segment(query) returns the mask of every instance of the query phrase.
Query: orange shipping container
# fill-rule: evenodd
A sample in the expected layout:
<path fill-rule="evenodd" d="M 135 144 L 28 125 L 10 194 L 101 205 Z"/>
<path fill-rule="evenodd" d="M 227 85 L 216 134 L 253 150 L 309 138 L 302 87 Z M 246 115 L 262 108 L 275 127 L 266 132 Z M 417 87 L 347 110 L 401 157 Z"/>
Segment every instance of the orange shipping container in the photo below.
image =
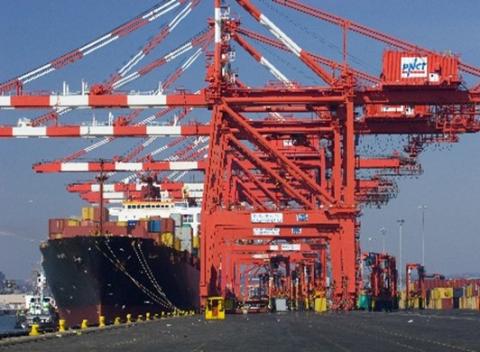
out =
<path fill-rule="evenodd" d="M 383 85 L 403 86 L 414 85 L 447 86 L 456 87 L 460 82 L 458 67 L 458 57 L 451 55 L 444 55 L 424 54 L 412 52 L 406 52 L 387 50 L 383 56 L 383 64 L 382 81 Z"/>
<path fill-rule="evenodd" d="M 103 216 L 103 221 L 108 221 L 109 217 L 109 213 L 108 208 L 103 208 L 103 209 L 102 213 L 99 207 L 95 207 L 97 208 L 92 208 L 94 209 L 93 214 L 93 220 L 98 221 L 100 221 L 101 213 Z"/>

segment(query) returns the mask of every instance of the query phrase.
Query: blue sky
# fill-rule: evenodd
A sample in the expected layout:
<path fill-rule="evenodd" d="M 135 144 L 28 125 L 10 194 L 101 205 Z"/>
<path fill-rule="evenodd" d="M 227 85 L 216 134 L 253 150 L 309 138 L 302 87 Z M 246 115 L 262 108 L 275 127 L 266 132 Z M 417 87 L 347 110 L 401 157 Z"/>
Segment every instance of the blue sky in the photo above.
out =
<path fill-rule="evenodd" d="M 398 218 L 404 218 L 404 261 L 420 261 L 420 212 L 417 208 L 419 204 L 426 204 L 426 257 L 427 271 L 450 273 L 479 271 L 480 258 L 477 253 L 480 246 L 478 209 L 480 164 L 476 162 L 480 148 L 480 136 L 461 136 L 460 143 L 444 148 L 428 148 L 420 158 L 425 173 L 418 178 L 398 180 L 399 196 L 382 209 L 364 209 L 362 220 L 362 241 L 364 249 L 379 250 L 381 246 L 380 227 L 387 228 L 387 248 L 395 255 L 398 251 Z M 0 270 L 13 277 L 28 277 L 33 265 L 40 262 L 39 241 L 46 239 L 48 218 L 76 215 L 83 204 L 77 196 L 66 193 L 65 186 L 75 180 L 88 179 L 88 175 L 36 175 L 31 170 L 32 163 L 61 157 L 94 142 L 82 140 L 31 140 L 0 140 Z M 46 0 L 19 0 L 4 2 L 0 14 L 1 45 L 0 60 L 0 82 L 5 81 L 47 62 L 99 36 L 154 5 L 157 1 L 104 0 L 100 1 Z M 425 47 L 458 53 L 465 62 L 480 65 L 480 49 L 477 38 L 480 3 L 473 0 L 458 2 L 443 0 L 418 1 L 410 0 L 399 1 L 387 0 L 343 1 L 325 0 L 320 3 L 324 10 L 337 14 Z M 33 90 L 60 90 L 64 79 L 74 89 L 79 89 L 81 78 L 91 83 L 104 80 L 142 46 L 171 16 L 162 19 L 69 67 L 32 83 L 26 88 Z M 340 33 L 337 28 L 277 6 L 272 9 L 268 1 L 254 1 L 283 29 L 306 48 L 334 59 L 340 58 Z M 204 28 L 206 18 L 212 15 L 212 1 L 203 0 L 199 7 L 146 62 L 167 52 Z M 350 59 L 356 67 L 379 75 L 383 46 L 353 34 L 349 37 Z M 289 77 L 310 83 L 319 83 L 309 70 L 288 56 L 260 45 L 263 54 L 277 64 Z M 233 67 L 238 67 L 241 79 L 252 85 L 272 78 L 260 68 L 256 70 L 244 69 L 255 63 L 238 49 L 238 57 Z M 180 80 L 176 86 L 195 90 L 203 85 L 205 62 L 195 63 L 189 74 Z M 127 87 L 131 89 L 153 89 L 179 61 Z M 121 140 L 91 157 L 120 154 L 137 144 L 139 140 Z M 14 124 L 19 117 L 39 115 L 34 111 L 0 111 L 2 123 Z M 245 26 L 266 34 L 242 9 L 234 5 L 231 12 L 237 14 Z M 64 121 L 80 122 L 93 118 L 91 111 L 68 114 Z M 105 121 L 108 111 L 95 111 L 95 118 Z M 310 0 L 305 2 L 318 5 L 318 1 Z M 205 119 L 200 112 L 196 118 Z"/>

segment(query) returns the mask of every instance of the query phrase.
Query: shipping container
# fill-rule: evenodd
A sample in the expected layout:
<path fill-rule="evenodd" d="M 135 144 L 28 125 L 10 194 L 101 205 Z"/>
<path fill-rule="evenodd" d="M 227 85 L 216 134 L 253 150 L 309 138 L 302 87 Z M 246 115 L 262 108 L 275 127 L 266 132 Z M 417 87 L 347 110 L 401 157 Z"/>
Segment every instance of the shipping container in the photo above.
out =
<path fill-rule="evenodd" d="M 173 219 L 169 218 L 162 218 L 161 221 L 162 232 L 167 232 L 174 233 L 175 229 L 175 223 Z"/>
<path fill-rule="evenodd" d="M 94 208 L 93 209 L 93 220 L 96 221 L 101 221 L 101 217 L 103 217 L 102 221 L 108 221 L 109 219 L 109 213 L 108 208 L 103 208 L 102 210 L 98 207 Z"/>
<path fill-rule="evenodd" d="M 192 228 L 190 227 L 183 226 L 181 227 L 176 227 L 175 230 L 175 237 L 176 237 L 183 241 L 184 240 L 192 241 L 193 233 Z"/>
<path fill-rule="evenodd" d="M 161 224 L 161 220 L 149 220 L 148 223 L 148 232 L 158 233 L 163 232 L 163 230 Z"/>
<path fill-rule="evenodd" d="M 59 233 L 63 232 L 65 225 L 66 220 L 64 219 L 49 219 L 49 233 L 51 234 L 55 233 Z"/>
<path fill-rule="evenodd" d="M 425 54 L 413 52 L 406 52 L 391 50 L 386 50 L 383 55 L 383 69 L 381 78 L 383 86 L 404 86 L 417 85 L 440 86 L 448 88 L 455 88 L 461 83 L 460 80 L 458 66 L 459 58 L 453 55 Z"/>
<path fill-rule="evenodd" d="M 85 221 L 93 220 L 94 218 L 94 208 L 92 207 L 83 207 L 82 210 L 82 220 Z"/>
<path fill-rule="evenodd" d="M 133 228 L 137 226 L 138 222 L 139 221 L 133 220 L 129 220 L 127 221 L 127 225 L 129 228 Z"/>
<path fill-rule="evenodd" d="M 192 241 L 190 240 L 181 240 L 181 245 L 180 250 L 182 251 L 186 251 L 190 253 L 192 252 Z"/>
<path fill-rule="evenodd" d="M 181 249 L 181 240 L 177 238 L 175 238 L 174 241 L 174 249 L 178 251 L 182 250 Z"/>
<path fill-rule="evenodd" d="M 67 226 L 73 227 L 75 226 L 79 226 L 80 223 L 78 219 L 68 219 L 67 222 Z"/>
<path fill-rule="evenodd" d="M 170 217 L 174 222 L 176 224 L 173 226 L 179 227 L 183 225 L 182 218 L 182 214 L 173 213 L 175 214 L 171 214 Z"/>
<path fill-rule="evenodd" d="M 453 297 L 455 298 L 459 298 L 464 296 L 464 288 L 462 287 L 457 287 L 453 289 Z"/>
<path fill-rule="evenodd" d="M 200 246 L 200 237 L 198 236 L 193 236 L 192 239 L 192 246 L 194 249 L 198 249 Z"/>
<path fill-rule="evenodd" d="M 173 247 L 174 245 L 174 238 L 173 233 L 163 233 L 161 236 L 162 241 L 161 239 L 162 244 L 168 247 Z"/>
<path fill-rule="evenodd" d="M 442 298 L 441 301 L 441 309 L 446 310 L 454 309 L 453 308 L 453 298 Z"/>

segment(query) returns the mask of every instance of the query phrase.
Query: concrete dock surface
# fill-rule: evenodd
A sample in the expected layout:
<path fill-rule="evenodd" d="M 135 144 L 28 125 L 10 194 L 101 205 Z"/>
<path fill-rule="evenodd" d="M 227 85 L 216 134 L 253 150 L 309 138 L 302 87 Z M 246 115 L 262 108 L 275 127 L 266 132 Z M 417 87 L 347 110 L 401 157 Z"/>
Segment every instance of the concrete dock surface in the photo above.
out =
<path fill-rule="evenodd" d="M 384 352 L 389 351 L 461 351 L 465 352 L 480 351 L 480 313 L 471 311 L 418 311 L 410 312 L 401 311 L 392 313 L 374 312 L 354 312 L 317 314 L 309 312 L 295 312 L 268 314 L 228 315 L 225 321 L 205 321 L 201 315 L 186 317 L 170 318 L 104 329 L 94 329 L 87 331 L 65 334 L 50 334 L 49 338 L 39 339 L 20 338 L 13 345 L 0 340 L 0 350 L 11 351 L 85 352 L 90 351 L 106 352 L 111 351 L 193 351 L 197 352 L 224 351 L 260 351 L 264 352 L 299 351 L 345 352 L 352 351 Z"/>

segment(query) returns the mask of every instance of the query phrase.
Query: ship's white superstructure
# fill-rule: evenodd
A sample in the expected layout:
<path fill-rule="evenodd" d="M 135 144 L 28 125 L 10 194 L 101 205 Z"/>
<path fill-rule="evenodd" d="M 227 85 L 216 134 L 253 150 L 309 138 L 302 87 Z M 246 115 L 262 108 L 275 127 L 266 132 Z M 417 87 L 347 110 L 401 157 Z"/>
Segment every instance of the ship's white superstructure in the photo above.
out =
<path fill-rule="evenodd" d="M 148 219 L 153 217 L 174 218 L 181 216 L 182 223 L 185 225 L 190 225 L 193 231 L 193 236 L 198 236 L 198 230 L 200 223 L 200 218 L 201 206 L 197 205 L 191 205 L 186 201 L 157 201 L 153 200 L 151 201 L 127 201 L 123 202 L 122 207 L 113 207 L 109 209 L 110 216 L 111 216 L 118 221 L 136 221 L 144 219 Z"/>

